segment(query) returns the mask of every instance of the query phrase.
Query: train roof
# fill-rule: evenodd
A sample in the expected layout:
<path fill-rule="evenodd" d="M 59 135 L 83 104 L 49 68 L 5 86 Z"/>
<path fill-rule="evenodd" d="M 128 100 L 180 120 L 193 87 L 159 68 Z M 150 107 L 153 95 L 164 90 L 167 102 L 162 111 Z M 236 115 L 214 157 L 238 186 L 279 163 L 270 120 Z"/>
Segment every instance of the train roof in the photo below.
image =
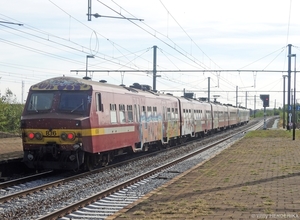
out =
<path fill-rule="evenodd" d="M 146 96 L 156 97 L 166 97 L 175 99 L 179 98 L 174 96 L 166 94 L 154 92 L 155 91 L 150 90 L 151 86 L 139 85 L 138 83 L 134 83 L 133 85 L 128 87 L 123 85 L 117 85 L 111 84 L 101 81 L 100 82 L 89 80 L 72 77 L 54 77 L 56 78 L 51 78 L 43 81 L 31 86 L 30 90 L 37 90 L 41 91 L 50 90 L 65 90 L 69 91 L 88 90 L 97 90 L 101 91 L 118 93 L 122 94 L 128 93 Z"/>
<path fill-rule="evenodd" d="M 118 93 L 123 94 L 129 93 L 134 94 L 141 95 L 154 98 L 154 97 L 158 97 L 172 99 L 178 99 L 182 101 L 189 102 L 199 102 L 209 104 L 218 105 L 222 105 L 234 108 L 237 108 L 234 106 L 226 105 L 219 103 L 209 102 L 205 102 L 195 99 L 184 97 L 178 97 L 171 94 L 166 94 L 153 91 L 150 86 L 145 85 L 141 85 L 137 83 L 135 83 L 131 86 L 128 87 L 123 85 L 117 85 L 106 83 L 106 81 L 95 81 L 84 79 L 72 77 L 68 77 L 62 76 L 64 77 L 57 77 L 48 79 L 33 85 L 29 89 L 35 91 L 59 90 L 73 91 L 86 90 L 97 90 L 101 91 Z"/>

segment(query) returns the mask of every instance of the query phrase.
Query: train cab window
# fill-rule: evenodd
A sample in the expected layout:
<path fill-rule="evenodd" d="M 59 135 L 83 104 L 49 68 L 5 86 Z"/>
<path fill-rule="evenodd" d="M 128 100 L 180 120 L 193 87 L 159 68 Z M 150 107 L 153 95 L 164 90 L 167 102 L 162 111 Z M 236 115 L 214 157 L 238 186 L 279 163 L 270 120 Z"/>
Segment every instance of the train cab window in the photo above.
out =
<path fill-rule="evenodd" d="M 27 107 L 27 111 L 31 111 L 36 113 L 40 111 L 50 110 L 50 109 L 52 105 L 54 94 L 53 92 L 35 92 L 31 94 L 29 103 Z"/>
<path fill-rule="evenodd" d="M 117 123 L 117 115 L 116 108 L 116 104 L 110 104 L 110 113 L 111 123 Z"/>
<path fill-rule="evenodd" d="M 76 92 L 62 91 L 58 108 L 60 111 L 67 112 L 74 114 L 81 114 L 85 112 L 86 112 L 88 103 L 90 103 L 90 100 L 87 94 L 83 92 Z"/>
<path fill-rule="evenodd" d="M 103 107 L 101 97 L 101 93 L 96 93 L 96 105 L 97 111 L 103 111 Z"/>
<path fill-rule="evenodd" d="M 128 118 L 128 122 L 131 122 L 129 123 L 133 122 L 133 110 L 132 105 L 127 105 L 127 112 Z"/>
<path fill-rule="evenodd" d="M 120 123 L 125 123 L 126 122 L 125 113 L 125 105 L 124 104 L 120 104 L 119 107 L 119 113 Z"/>

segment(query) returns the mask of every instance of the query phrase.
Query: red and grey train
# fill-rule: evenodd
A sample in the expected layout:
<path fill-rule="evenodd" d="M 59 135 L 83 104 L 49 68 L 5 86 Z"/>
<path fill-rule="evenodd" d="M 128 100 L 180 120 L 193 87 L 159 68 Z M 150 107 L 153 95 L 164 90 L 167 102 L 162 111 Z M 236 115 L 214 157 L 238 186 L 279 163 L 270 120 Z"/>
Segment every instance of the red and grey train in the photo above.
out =
<path fill-rule="evenodd" d="M 247 109 L 213 103 L 203 102 L 194 99 L 182 97 L 176 97 L 169 94 L 163 94 L 151 91 L 148 86 L 142 86 L 136 83 L 131 87 L 112 85 L 107 83 L 69 77 L 58 77 L 46 80 L 31 86 L 21 119 L 22 137 L 24 156 L 23 160 L 29 168 L 42 169 L 74 169 L 85 168 L 92 169 L 95 165 L 106 165 L 117 156 L 128 153 L 134 153 L 171 145 L 182 142 L 189 138 L 197 138 L 216 131 L 247 123 L 251 113 Z"/>

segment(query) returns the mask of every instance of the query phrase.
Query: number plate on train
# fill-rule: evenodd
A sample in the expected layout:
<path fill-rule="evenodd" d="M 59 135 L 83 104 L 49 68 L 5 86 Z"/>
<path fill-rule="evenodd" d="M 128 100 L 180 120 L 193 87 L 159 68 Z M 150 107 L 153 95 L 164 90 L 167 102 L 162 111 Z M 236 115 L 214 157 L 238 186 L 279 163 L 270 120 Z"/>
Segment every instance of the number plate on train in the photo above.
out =
<path fill-rule="evenodd" d="M 57 136 L 57 132 L 52 130 L 53 131 L 46 131 L 46 136 Z"/>

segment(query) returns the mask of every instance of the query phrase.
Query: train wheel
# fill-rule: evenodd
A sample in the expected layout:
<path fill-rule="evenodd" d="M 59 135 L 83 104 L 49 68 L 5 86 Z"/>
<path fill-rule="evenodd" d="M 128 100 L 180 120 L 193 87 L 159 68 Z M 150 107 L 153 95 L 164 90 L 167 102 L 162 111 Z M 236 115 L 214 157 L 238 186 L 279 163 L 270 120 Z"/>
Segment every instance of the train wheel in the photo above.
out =
<path fill-rule="evenodd" d="M 187 137 L 182 137 L 180 140 L 180 144 L 184 144 L 187 140 Z"/>
<path fill-rule="evenodd" d="M 85 165 L 86 169 L 87 170 L 91 171 L 95 169 L 95 163 L 94 156 L 92 155 L 87 155 L 86 157 L 86 161 Z"/>

